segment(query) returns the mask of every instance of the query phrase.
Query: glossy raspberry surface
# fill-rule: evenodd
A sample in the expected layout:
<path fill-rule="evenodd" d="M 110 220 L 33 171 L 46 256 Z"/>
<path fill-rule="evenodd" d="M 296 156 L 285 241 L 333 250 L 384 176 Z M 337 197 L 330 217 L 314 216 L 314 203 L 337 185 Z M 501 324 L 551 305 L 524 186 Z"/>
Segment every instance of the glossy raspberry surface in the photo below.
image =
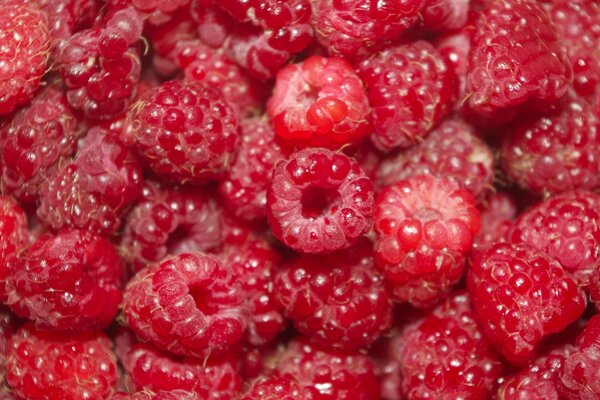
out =
<path fill-rule="evenodd" d="M 267 398 L 272 398 L 280 400 L 293 400 L 301 398 L 304 396 L 302 388 L 293 375 L 287 374 L 283 375 L 275 374 L 276 375 L 261 378 L 255 382 L 247 393 L 242 398 L 242 400 L 261 400 Z"/>
<path fill-rule="evenodd" d="M 16 260 L 17 253 L 23 250 L 28 243 L 29 237 L 27 229 L 27 220 L 24 212 L 11 197 L 5 196 L 0 196 L 0 299 L 5 303 L 6 297 L 5 279 L 10 269 Z"/>

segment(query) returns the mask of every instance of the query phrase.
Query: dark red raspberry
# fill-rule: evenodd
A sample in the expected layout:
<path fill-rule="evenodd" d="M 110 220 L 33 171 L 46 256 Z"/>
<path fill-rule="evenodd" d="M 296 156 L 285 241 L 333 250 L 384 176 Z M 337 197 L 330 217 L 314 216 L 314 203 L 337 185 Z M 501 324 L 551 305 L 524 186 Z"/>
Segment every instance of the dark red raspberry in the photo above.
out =
<path fill-rule="evenodd" d="M 405 148 L 417 143 L 453 109 L 458 87 L 456 76 L 433 46 L 424 40 L 387 49 L 360 63 L 358 69 L 359 75 L 366 85 L 369 102 L 372 108 L 373 123 L 375 132 L 372 136 L 374 143 L 382 150 L 388 151 L 398 147 Z"/>
<path fill-rule="evenodd" d="M 455 30 L 461 28 L 467 23 L 469 11 L 470 0 L 425 0 L 423 9 L 420 14 L 424 28 L 430 31 L 436 32 L 441 31 Z"/>
<path fill-rule="evenodd" d="M 46 225 L 56 230 L 65 227 L 72 227 L 89 230 L 105 235 L 110 235 L 119 228 L 122 215 L 139 196 L 143 185 L 141 167 L 131 151 L 117 138 L 98 128 L 93 128 L 88 134 L 74 161 L 66 164 L 42 186 L 40 194 L 40 205 L 36 213 Z"/>
<path fill-rule="evenodd" d="M 573 278 L 565 272 L 559 263 L 548 255 L 528 246 L 501 243 L 493 246 L 486 252 L 476 253 L 468 273 L 467 281 L 476 314 L 490 340 L 492 340 L 508 361 L 517 364 L 525 363 L 533 357 L 541 340 L 549 334 L 560 332 L 580 317 L 586 307 L 586 298 Z"/>
<path fill-rule="evenodd" d="M 525 111 L 530 107 L 542 109 L 548 105 L 554 103 L 566 93 L 572 79 L 572 69 L 561 46 L 556 29 L 540 4 L 533 0 L 492 0 L 487 2 L 477 21 L 477 29 L 473 39 L 470 56 L 470 68 L 467 81 L 468 106 L 481 115 L 505 121 L 509 120 L 519 111 Z"/>
<path fill-rule="evenodd" d="M 99 399 L 104 399 L 112 393 L 117 379 L 117 366 L 110 339 L 102 333 L 82 333 L 70 334 L 62 332 L 37 331 L 30 323 L 17 330 L 9 342 L 6 357 L 6 380 L 17 396 L 31 400 Z"/>
<path fill-rule="evenodd" d="M 374 202 L 374 190 L 372 182 L 361 169 L 357 162 L 344 155 L 320 148 L 303 150 L 292 155 L 284 162 L 278 164 L 273 175 L 273 181 L 267 196 L 269 224 L 275 236 L 294 250 L 305 253 L 320 253 L 329 252 L 349 247 L 358 238 L 370 229 Z"/>
<path fill-rule="evenodd" d="M 305 399 L 306 395 L 299 383 L 293 375 L 287 374 L 283 375 L 276 373 L 271 376 L 264 377 L 255 381 L 250 389 L 242 398 L 242 400 L 262 400 L 266 399 L 287 400 L 292 400 Z"/>
<path fill-rule="evenodd" d="M 241 120 L 242 131 L 240 149 L 226 176 L 219 184 L 219 192 L 227 209 L 237 217 L 246 220 L 252 220 L 267 217 L 267 205 L 266 192 L 272 181 L 272 176 L 275 165 L 284 159 L 284 149 L 277 143 L 273 129 L 265 117 L 255 117 Z"/>
<path fill-rule="evenodd" d="M 132 141 L 153 171 L 170 179 L 182 182 L 203 183 L 209 180 L 222 176 L 232 161 L 239 134 L 237 115 L 218 91 L 197 83 L 177 81 L 170 81 L 152 89 L 143 95 L 132 111 L 131 117 L 133 121 Z"/>
<path fill-rule="evenodd" d="M 450 290 L 463 274 L 466 255 L 479 228 L 479 213 L 475 206 L 475 202 L 470 193 L 447 178 L 437 178 L 430 175 L 419 175 L 399 182 L 382 190 L 376 201 L 374 229 L 379 236 L 375 246 L 378 263 L 393 286 L 395 298 L 399 301 L 408 302 L 418 307 L 426 307 L 436 301 L 440 295 Z"/>
<path fill-rule="evenodd" d="M 212 256 L 197 253 L 191 254 L 186 253 L 140 270 L 129 283 L 124 294 L 123 313 L 129 327 L 141 338 L 152 343 L 161 349 L 168 350 L 178 355 L 205 356 L 224 352 L 241 339 L 248 322 L 249 313 L 244 301 L 244 292 L 237 277 L 217 259 Z"/>
<path fill-rule="evenodd" d="M 435 129 L 421 142 L 395 156 L 389 158 L 381 163 L 378 173 L 379 183 L 383 186 L 389 186 L 403 179 L 418 175 L 429 174 L 450 179 L 469 191 L 479 202 L 492 188 L 494 177 L 494 156 L 486 144 L 476 135 L 476 131 L 470 126 L 460 119 L 448 119 Z"/>
<path fill-rule="evenodd" d="M 336 0 L 315 0 L 313 4 L 313 23 L 316 37 L 320 44 L 327 48 L 328 52 L 333 55 L 346 57 L 351 59 L 365 57 L 375 50 L 395 41 L 419 21 L 419 13 L 425 1 L 421 0 L 389 1 L 361 0 L 340 1 Z"/>
<path fill-rule="evenodd" d="M 542 117 L 527 120 L 512 127 L 504 140 L 501 156 L 502 167 L 509 177 L 521 187 L 533 193 L 544 194 L 560 192 L 581 188 L 586 189 L 593 189 L 600 186 L 600 136 L 597 131 L 598 119 L 591 106 L 584 101 L 570 100 L 563 106 Z"/>
<path fill-rule="evenodd" d="M 322 346 L 344 350 L 352 350 L 370 346 L 391 324 L 392 311 L 391 302 L 383 277 L 376 270 L 371 242 L 366 239 L 353 248 L 325 256 L 305 255 L 289 262 L 286 266 L 278 271 L 275 286 L 278 298 L 285 308 L 286 315 L 294 321 L 296 328 Z"/>
<path fill-rule="evenodd" d="M 14 264 L 17 254 L 25 248 L 28 242 L 29 236 L 27 229 L 27 221 L 25 213 L 15 202 L 12 197 L 4 196 L 0 196 L 0 301 L 5 302 L 6 296 L 5 280 L 10 268 Z"/>
<path fill-rule="evenodd" d="M 409 327 L 402 333 L 401 348 L 399 354 L 399 373 L 402 381 L 401 390 L 405 399 L 490 399 L 497 379 L 501 376 L 503 368 L 498 356 L 475 320 L 475 316 L 469 304 L 469 296 L 463 292 L 458 292 L 434 309 L 422 320 Z"/>
<path fill-rule="evenodd" d="M 480 211 L 481 229 L 475 237 L 473 244 L 473 248 L 481 251 L 486 251 L 496 243 L 506 241 L 509 230 L 512 229 L 513 221 L 517 214 L 517 208 L 515 202 L 508 194 L 502 192 L 498 192 L 492 194 L 486 198 L 480 206 Z"/>
<path fill-rule="evenodd" d="M 300 64 L 290 64 L 279 71 L 272 96 L 267 105 L 267 109 L 277 135 L 284 139 L 301 147 L 325 147 L 336 149 L 350 143 L 356 143 L 372 131 L 368 118 L 370 110 L 369 105 L 362 82 L 348 62 L 341 58 L 312 56 Z"/>
<path fill-rule="evenodd" d="M 0 146 L 2 150 L 2 156 L 0 160 L 2 175 L 2 189 L 3 193 L 11 194 L 21 201 L 31 203 L 36 201 L 42 183 L 50 177 L 63 160 L 71 156 L 76 150 L 78 137 L 81 133 L 75 116 L 69 107 L 63 93 L 58 88 L 48 87 L 36 96 L 29 107 L 22 109 L 0 127 Z"/>
<path fill-rule="evenodd" d="M 47 23 L 47 17 L 41 10 L 32 3 L 15 0 L 6 0 L 2 6 L 2 14 L 0 18 L 0 66 L 0 116 L 9 114 L 18 107 L 30 101 L 38 88 L 42 77 L 46 71 L 46 65 L 49 57 L 51 44 L 51 35 Z"/>
<path fill-rule="evenodd" d="M 162 391 L 156 393 L 145 390 L 143 391 L 137 392 L 129 394 L 123 392 L 117 393 L 108 398 L 108 400 L 203 400 L 196 393 L 190 392 L 184 390 Z"/>
<path fill-rule="evenodd" d="M 5 363 L 9 340 L 19 327 L 20 322 L 6 307 L 0 307 L 0 354 L 3 354 L 0 358 L 0 400 L 5 400 L 1 394 L 3 390 L 2 385 L 4 384 L 5 372 Z"/>

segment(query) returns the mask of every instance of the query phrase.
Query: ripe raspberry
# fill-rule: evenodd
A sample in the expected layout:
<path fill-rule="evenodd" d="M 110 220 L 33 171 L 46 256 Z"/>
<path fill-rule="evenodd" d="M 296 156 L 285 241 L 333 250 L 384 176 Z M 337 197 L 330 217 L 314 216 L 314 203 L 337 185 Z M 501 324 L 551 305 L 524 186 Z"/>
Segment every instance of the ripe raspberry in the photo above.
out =
<path fill-rule="evenodd" d="M 229 268 L 224 267 L 215 257 L 207 255 L 186 253 L 140 270 L 129 283 L 124 294 L 123 312 L 128 325 L 142 339 L 150 342 L 159 348 L 167 350 L 179 355 L 201 356 L 212 355 L 223 352 L 241 339 L 247 324 L 249 313 L 244 303 L 244 294 L 239 281 Z"/>
<path fill-rule="evenodd" d="M 489 196 L 480 206 L 480 211 L 481 229 L 475 237 L 473 244 L 473 248 L 481 251 L 486 251 L 496 243 L 505 242 L 509 231 L 512 228 L 513 222 L 517 214 L 517 207 L 513 200 L 508 194 L 502 192 L 498 192 Z"/>
<path fill-rule="evenodd" d="M 73 161 L 65 165 L 41 187 L 39 208 L 36 213 L 44 223 L 55 230 L 65 227 L 85 229 L 105 235 L 110 235 L 118 229 L 124 212 L 138 198 L 142 188 L 142 170 L 135 157 L 120 140 L 100 129 L 94 128 L 88 133 L 84 144 Z"/>
<path fill-rule="evenodd" d="M 108 400 L 202 400 L 197 394 L 192 392 L 188 392 L 184 390 L 162 391 L 155 393 L 146 390 L 138 392 L 132 394 L 122 393 L 124 392 L 117 393 L 108 398 Z"/>
<path fill-rule="evenodd" d="M 102 399 L 112 394 L 117 378 L 117 366 L 110 339 L 102 333 L 84 333 L 70 334 L 62 332 L 37 331 L 32 324 L 27 324 L 18 330 L 9 341 L 6 359 L 6 380 L 18 396 L 29 400 Z"/>
<path fill-rule="evenodd" d="M 276 373 L 271 376 L 264 377 L 254 382 L 251 388 L 244 396 L 241 400 L 261 400 L 266 399 L 289 400 L 305 399 L 306 395 L 295 377 L 289 374 L 283 375 Z"/>
<path fill-rule="evenodd" d="M 423 9 L 420 14 L 424 28 L 429 31 L 445 31 L 458 29 L 462 27 L 467 23 L 469 11 L 469 4 L 470 0 L 425 0 Z"/>
<path fill-rule="evenodd" d="M 354 145 L 344 147 L 342 150 L 347 156 L 356 160 L 368 177 L 374 181 L 373 183 L 377 185 L 376 176 L 382 159 L 384 158 L 381 152 L 369 141 L 364 141 Z"/>
<path fill-rule="evenodd" d="M 37 5 L 40 9 L 46 13 L 48 21 L 48 27 L 54 40 L 67 39 L 75 32 L 80 30 L 89 28 L 92 24 L 94 20 L 100 13 L 101 3 L 97 0 L 31 0 L 31 2 Z M 51 45 L 57 46 L 56 42 Z"/>
<path fill-rule="evenodd" d="M 450 119 L 445 121 L 437 128 L 432 131 L 422 142 L 403 152 L 382 162 L 378 172 L 380 185 L 389 186 L 399 181 L 413 176 L 427 174 L 450 179 L 469 191 L 479 202 L 492 187 L 494 176 L 494 158 L 492 152 L 488 147 L 476 134 L 473 128 L 461 120 L 457 119 Z"/>
<path fill-rule="evenodd" d="M 61 162 L 75 152 L 78 138 L 81 133 L 75 116 L 69 107 L 63 94 L 58 88 L 49 87 L 39 93 L 34 99 L 29 107 L 22 109 L 0 127 L 0 147 L 2 151 L 0 162 L 2 174 L 2 192 L 11 195 L 23 202 L 32 203 L 36 201 L 42 183 L 49 178 Z"/>
<path fill-rule="evenodd" d="M 297 329 L 322 346 L 344 350 L 352 350 L 370 346 L 391 324 L 392 310 L 390 297 L 387 291 L 383 277 L 376 270 L 371 243 L 366 239 L 351 249 L 325 256 L 302 256 L 288 263 L 285 268 L 279 269 L 275 283 L 278 298 L 285 308 L 286 315 L 293 320 Z"/>
<path fill-rule="evenodd" d="M 594 275 L 600 273 L 600 212 L 598 208 L 600 204 L 600 196 L 588 191 L 575 191 L 553 196 L 521 214 L 508 234 L 509 242 L 526 244 L 549 255 L 559 261 L 563 268 L 572 274 L 578 285 L 587 287 Z"/>
<path fill-rule="evenodd" d="M 453 109 L 458 87 L 455 74 L 446 64 L 435 48 L 425 40 L 387 49 L 360 63 L 358 67 L 358 73 L 366 85 L 369 102 L 371 106 L 374 129 L 372 140 L 381 150 L 388 151 L 398 147 L 405 148 L 417 143 Z"/>
<path fill-rule="evenodd" d="M 325 0 L 317 0 L 312 2 L 314 13 L 312 22 L 318 42 L 327 49 L 330 54 L 351 59 L 364 58 L 375 50 L 395 41 L 418 22 L 420 10 L 423 6 L 424 0 L 416 0 L 385 2 L 380 2 L 372 0 L 353 0 L 347 1 Z"/>
<path fill-rule="evenodd" d="M 273 181 L 267 196 L 269 224 L 275 236 L 285 244 L 297 251 L 304 253 L 320 253 L 329 252 L 349 247 L 359 237 L 370 229 L 374 200 L 374 189 L 371 180 L 367 178 L 357 162 L 343 155 L 324 149 L 306 149 L 291 155 L 285 162 L 278 163 L 273 175 Z"/>
<path fill-rule="evenodd" d="M 417 307 L 428 307 L 442 294 L 450 290 L 455 283 L 462 277 L 466 255 L 479 228 L 479 213 L 474 204 L 474 200 L 468 191 L 459 188 L 457 184 L 446 178 L 438 178 L 428 175 L 419 175 L 399 182 L 382 190 L 376 201 L 374 227 L 378 237 L 375 248 L 378 263 L 393 286 L 396 299 L 403 302 L 408 302 Z"/>
<path fill-rule="evenodd" d="M 118 9 L 127 6 L 133 7 L 144 21 L 157 25 L 163 24 L 169 21 L 178 10 L 186 7 L 190 2 L 190 0 L 108 0 L 109 5 Z"/>
<path fill-rule="evenodd" d="M 0 399 L 3 400 L 2 393 L 4 381 L 5 373 L 5 355 L 7 354 L 8 344 L 11 337 L 16 331 L 20 324 L 18 319 L 6 308 L 0 306 L 0 354 L 3 354 L 0 358 Z"/>
<path fill-rule="evenodd" d="M 278 73 L 273 94 L 267 105 L 267 109 L 277 135 L 284 139 L 301 147 L 325 147 L 336 149 L 348 143 L 356 143 L 370 133 L 371 127 L 368 118 L 370 110 L 362 83 L 350 64 L 341 58 L 312 56 L 300 64 L 291 64 L 285 67 Z"/>
<path fill-rule="evenodd" d="M 237 115 L 217 91 L 196 83 L 176 81 L 170 81 L 152 89 L 143 95 L 132 111 L 133 128 L 132 139 L 138 150 L 153 171 L 167 178 L 182 182 L 203 183 L 209 180 L 222 176 L 228 167 L 234 154 L 239 133 Z"/>
<path fill-rule="evenodd" d="M 555 27 L 541 5 L 532 0 L 492 0 L 487 2 L 477 21 L 477 29 L 473 39 L 470 56 L 470 69 L 467 80 L 468 106 L 482 116 L 507 120 L 518 112 L 527 110 L 529 106 L 542 109 L 548 105 L 554 103 L 566 93 L 572 79 L 572 69 L 560 45 Z"/>
<path fill-rule="evenodd" d="M 27 2 L 15 0 L 8 0 L 3 4 L 0 22 L 0 67 L 0 116 L 9 114 L 15 109 L 31 100 L 39 86 L 42 77 L 46 70 L 46 66 L 50 51 L 51 37 L 48 27 L 46 15 L 36 6 Z"/>
<path fill-rule="evenodd" d="M 447 299 L 434 309 L 421 321 L 407 328 L 402 334 L 402 338 L 399 363 L 399 371 L 402 381 L 401 390 L 406 399 L 489 399 L 496 381 L 502 374 L 502 363 L 475 320 L 475 316 L 469 304 L 469 296 L 462 291 Z"/>
<path fill-rule="evenodd" d="M 27 244 L 29 236 L 27 229 L 27 220 L 24 212 L 14 201 L 11 197 L 5 196 L 0 196 L 0 302 L 6 302 L 6 295 L 5 280 L 9 270 L 15 261 L 17 255 Z"/>
<path fill-rule="evenodd" d="M 586 307 L 586 299 L 571 276 L 565 272 L 558 262 L 544 253 L 528 246 L 500 243 L 485 252 L 475 254 L 467 276 L 467 281 L 475 311 L 487 335 L 498 347 L 507 360 L 516 364 L 521 364 L 532 358 L 540 341 L 547 335 L 561 331 L 580 317 Z"/>
<path fill-rule="evenodd" d="M 237 156 L 226 176 L 219 184 L 219 192 L 225 205 L 232 214 L 245 220 L 251 220 L 265 218 L 267 214 L 267 205 L 266 192 L 272 181 L 272 176 L 275 165 L 284 159 L 284 149 L 277 142 L 271 126 L 264 117 L 255 117 L 241 120 L 242 131 L 240 148 Z"/>

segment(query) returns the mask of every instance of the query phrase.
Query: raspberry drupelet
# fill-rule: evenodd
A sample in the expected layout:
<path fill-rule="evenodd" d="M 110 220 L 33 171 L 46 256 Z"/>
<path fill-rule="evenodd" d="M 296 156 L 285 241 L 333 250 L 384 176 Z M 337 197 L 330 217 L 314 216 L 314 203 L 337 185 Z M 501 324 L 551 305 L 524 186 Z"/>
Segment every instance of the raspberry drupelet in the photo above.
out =
<path fill-rule="evenodd" d="M 371 226 L 374 201 L 374 190 L 372 181 L 367 177 L 356 161 L 344 155 L 322 148 L 311 148 L 294 153 L 284 162 L 279 163 L 274 171 L 272 184 L 267 195 L 268 221 L 274 235 L 287 246 L 301 253 L 324 253 L 346 248 L 352 245 L 358 237 L 368 232 Z"/>
<path fill-rule="evenodd" d="M 423 26 L 426 30 L 436 32 L 452 31 L 461 28 L 467 23 L 470 7 L 470 0 L 425 0 L 423 8 L 420 14 Z"/>
<path fill-rule="evenodd" d="M 29 234 L 27 230 L 27 219 L 25 213 L 16 203 L 12 197 L 6 196 L 0 196 L 0 301 L 6 302 L 6 294 L 5 281 L 9 270 L 16 261 L 17 255 L 20 252 L 27 246 L 29 238 Z"/>
<path fill-rule="evenodd" d="M 517 207 L 512 197 L 504 192 L 497 192 L 490 195 L 479 205 L 480 213 L 481 229 L 474 238 L 473 247 L 474 250 L 485 251 L 497 243 L 507 241 L 507 236 L 513 225 L 513 221 L 517 215 Z"/>
<path fill-rule="evenodd" d="M 130 6 L 134 8 L 143 20 L 155 25 L 161 25 L 171 20 L 178 10 L 186 8 L 192 0 L 107 0 L 108 5 L 119 9 L 128 6 Z"/>
<path fill-rule="evenodd" d="M 17 330 L 21 324 L 21 321 L 5 307 L 0 307 L 0 353 L 3 355 L 0 359 L 0 394 L 2 391 L 2 387 L 4 384 L 6 355 L 7 353 L 7 347 L 10 339 Z M 4 398 L 0 395 L 0 400 L 8 400 Z"/>
<path fill-rule="evenodd" d="M 251 388 L 242 398 L 242 400 L 261 400 L 265 399 L 292 400 L 304 399 L 306 395 L 303 389 L 295 377 L 289 374 L 283 375 L 276 373 L 270 376 L 263 377 L 254 382 Z"/>
<path fill-rule="evenodd" d="M 129 394 L 122 392 L 117 393 L 108 398 L 108 400 L 203 400 L 196 393 L 190 392 L 184 390 L 162 391 L 156 393 L 149 391 L 145 390 Z"/>

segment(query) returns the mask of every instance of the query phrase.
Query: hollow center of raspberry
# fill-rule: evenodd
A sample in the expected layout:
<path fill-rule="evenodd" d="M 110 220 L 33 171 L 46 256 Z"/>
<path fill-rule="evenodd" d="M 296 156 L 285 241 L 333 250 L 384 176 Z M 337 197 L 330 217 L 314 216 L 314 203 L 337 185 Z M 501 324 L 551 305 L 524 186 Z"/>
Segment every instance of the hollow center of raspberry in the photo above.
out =
<path fill-rule="evenodd" d="M 414 213 L 414 217 L 422 221 L 426 221 L 437 220 L 443 219 L 443 215 L 439 210 L 431 208 L 423 208 L 421 209 L 420 209 Z"/>
<path fill-rule="evenodd" d="M 311 187 L 303 193 L 301 201 L 302 207 L 302 214 L 304 218 L 315 219 L 327 213 L 333 206 L 339 202 L 339 194 L 337 190 L 331 188 Z"/>
<path fill-rule="evenodd" d="M 188 251 L 193 251 L 193 245 L 191 237 L 192 233 L 191 231 L 191 227 L 186 225 L 179 225 L 174 232 L 170 234 L 166 244 L 167 249 L 169 254 L 174 255 L 178 255 Z"/>
<path fill-rule="evenodd" d="M 210 315 L 214 314 L 218 311 L 215 307 L 210 305 L 214 302 L 210 293 L 205 287 L 191 286 L 189 289 L 189 293 L 194 300 L 197 309 L 201 311 L 204 315 Z"/>

